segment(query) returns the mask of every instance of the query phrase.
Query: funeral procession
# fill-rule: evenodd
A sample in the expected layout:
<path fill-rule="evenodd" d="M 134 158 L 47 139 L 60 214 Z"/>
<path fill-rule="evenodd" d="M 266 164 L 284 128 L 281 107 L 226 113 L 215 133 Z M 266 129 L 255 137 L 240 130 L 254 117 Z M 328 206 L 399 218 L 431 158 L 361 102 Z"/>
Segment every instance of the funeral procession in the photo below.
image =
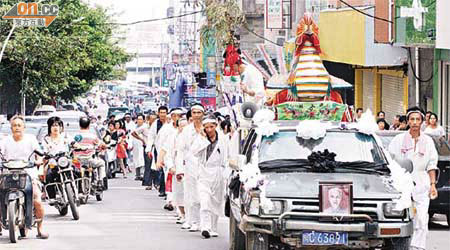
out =
<path fill-rule="evenodd" d="M 343 250 L 450 250 L 450 14 L 450 0 L 0 0 L 0 250 Z"/>

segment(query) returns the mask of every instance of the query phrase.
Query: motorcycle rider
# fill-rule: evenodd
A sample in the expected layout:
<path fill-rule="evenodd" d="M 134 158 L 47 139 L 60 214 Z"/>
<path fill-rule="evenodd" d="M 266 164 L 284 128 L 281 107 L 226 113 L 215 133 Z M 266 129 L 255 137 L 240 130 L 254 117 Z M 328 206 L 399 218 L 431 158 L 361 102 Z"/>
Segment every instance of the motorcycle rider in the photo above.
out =
<path fill-rule="evenodd" d="M 64 126 L 62 120 L 58 117 L 52 117 L 47 120 L 48 134 L 43 138 L 41 144 L 43 148 L 44 152 L 54 155 L 61 152 L 67 152 L 69 148 L 69 143 L 67 139 L 63 134 Z M 56 193 L 55 186 L 52 185 L 47 187 L 47 191 L 50 201 L 48 202 L 53 204 Z M 45 178 L 45 183 L 53 183 L 55 176 L 48 170 L 46 165 L 44 170 Z"/>
<path fill-rule="evenodd" d="M 10 120 L 12 135 L 7 136 L 0 144 L 0 151 L 6 160 L 21 160 L 28 161 L 29 156 L 36 150 L 40 150 L 39 144 L 35 136 L 28 134 L 24 134 L 25 126 L 25 120 L 22 116 L 15 115 Z M 44 208 L 41 199 L 42 193 L 39 185 L 38 172 L 37 167 L 25 169 L 32 179 L 33 193 L 33 202 L 37 225 L 37 232 L 38 230 L 37 238 L 44 239 L 49 239 L 49 234 L 44 232 L 43 228 Z M 36 164 L 40 164 L 40 159 L 36 155 Z M 1 233 L 1 227 L 0 229 L 0 235 Z"/>
<path fill-rule="evenodd" d="M 98 169 L 99 184 L 103 187 L 103 179 L 106 175 L 105 168 L 105 162 L 101 159 L 97 157 L 93 158 L 92 157 L 95 153 L 95 148 L 99 147 L 105 150 L 106 145 L 99 140 L 96 135 L 90 132 L 90 119 L 87 117 L 82 117 L 79 119 L 80 133 L 82 137 L 81 141 L 77 142 L 76 144 L 81 147 L 95 147 L 92 149 L 90 148 L 85 150 L 79 151 L 74 151 L 74 157 L 77 158 L 80 156 L 84 158 L 89 158 L 89 164 L 94 167 Z"/>

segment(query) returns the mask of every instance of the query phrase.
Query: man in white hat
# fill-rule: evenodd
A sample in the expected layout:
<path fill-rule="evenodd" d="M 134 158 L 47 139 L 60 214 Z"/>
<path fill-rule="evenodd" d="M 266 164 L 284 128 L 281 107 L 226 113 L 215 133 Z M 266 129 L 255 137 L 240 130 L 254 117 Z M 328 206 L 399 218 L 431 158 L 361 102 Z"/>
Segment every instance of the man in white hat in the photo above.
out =
<path fill-rule="evenodd" d="M 192 150 L 192 142 L 202 133 L 203 127 L 202 122 L 205 110 L 201 104 L 196 104 L 191 107 L 191 114 L 193 122 L 186 126 L 178 139 L 179 141 L 183 159 L 181 161 L 185 163 L 184 173 L 179 173 L 184 175 L 184 196 L 186 215 L 186 222 L 183 224 L 182 229 L 188 229 L 192 232 L 199 231 L 200 215 L 200 202 L 198 192 L 198 179 L 199 157 L 195 156 Z M 180 162 L 179 158 L 176 162 Z"/>
<path fill-rule="evenodd" d="M 200 200 L 200 219 L 201 233 L 204 238 L 218 237 L 217 226 L 219 215 L 223 212 L 225 189 L 223 174 L 227 165 L 228 149 L 227 140 L 223 134 L 217 132 L 217 122 L 216 117 L 212 115 L 204 119 L 202 123 L 204 128 L 198 137 L 193 141 L 193 150 L 195 155 L 199 157 L 199 169 L 198 188 Z"/>
<path fill-rule="evenodd" d="M 411 249 L 426 249 L 426 240 L 428 232 L 428 226 L 429 218 L 428 211 L 430 200 L 437 198 L 436 179 L 436 174 L 438 159 L 438 155 L 433 140 L 427 135 L 421 132 L 421 126 L 424 121 L 425 116 L 420 108 L 413 107 L 407 110 L 407 118 L 410 128 L 407 133 L 403 133 L 396 136 L 389 145 L 389 151 L 394 159 L 408 159 L 412 161 L 413 165 L 413 170 L 412 174 L 414 183 L 414 187 L 412 195 L 416 212 L 413 217 L 414 231 L 411 240 Z"/>
<path fill-rule="evenodd" d="M 161 129 L 160 133 L 161 138 L 165 139 L 161 146 L 161 148 L 157 158 L 157 169 L 163 169 L 164 175 L 165 180 L 172 179 L 168 182 L 166 182 L 166 186 L 167 202 L 164 208 L 170 211 L 174 210 L 172 203 L 172 186 L 170 186 L 170 182 L 173 186 L 175 170 L 175 147 L 177 134 L 177 122 L 182 114 L 182 110 L 179 108 L 173 108 L 169 113 L 171 120 L 171 122 L 164 125 Z"/>

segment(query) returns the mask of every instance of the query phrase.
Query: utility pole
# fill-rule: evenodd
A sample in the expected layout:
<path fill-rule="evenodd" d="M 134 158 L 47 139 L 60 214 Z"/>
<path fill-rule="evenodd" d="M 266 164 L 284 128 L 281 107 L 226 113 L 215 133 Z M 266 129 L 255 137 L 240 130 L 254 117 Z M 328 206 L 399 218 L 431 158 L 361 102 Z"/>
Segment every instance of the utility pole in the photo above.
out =
<path fill-rule="evenodd" d="M 159 74 L 160 72 L 160 87 L 164 86 L 163 85 L 163 75 L 162 71 L 163 67 L 163 45 L 162 41 L 160 45 L 161 49 L 160 64 L 160 69 Z"/>
<path fill-rule="evenodd" d="M 0 53 L 0 63 L 2 59 L 2 58 L 8 42 L 16 26 L 14 22 L 13 25 L 5 40 L 3 44 L 2 49 Z"/>

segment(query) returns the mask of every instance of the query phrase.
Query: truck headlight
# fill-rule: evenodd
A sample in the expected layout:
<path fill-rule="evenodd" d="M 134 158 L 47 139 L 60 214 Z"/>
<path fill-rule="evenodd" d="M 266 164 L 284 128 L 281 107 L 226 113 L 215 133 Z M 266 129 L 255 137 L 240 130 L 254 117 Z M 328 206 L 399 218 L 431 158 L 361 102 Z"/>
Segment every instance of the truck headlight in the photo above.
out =
<path fill-rule="evenodd" d="M 385 217 L 390 218 L 400 218 L 404 217 L 405 211 L 403 210 L 397 210 L 396 207 L 396 203 L 384 203 L 383 206 L 383 210 Z"/>
<path fill-rule="evenodd" d="M 259 198 L 251 198 L 250 204 L 249 205 L 248 214 L 250 215 L 254 215 L 259 216 L 260 201 Z"/>
<path fill-rule="evenodd" d="M 272 201 L 273 207 L 271 209 L 267 209 L 263 208 L 261 209 L 262 213 L 262 214 L 267 215 L 281 215 L 283 211 L 283 202 L 281 201 Z"/>

